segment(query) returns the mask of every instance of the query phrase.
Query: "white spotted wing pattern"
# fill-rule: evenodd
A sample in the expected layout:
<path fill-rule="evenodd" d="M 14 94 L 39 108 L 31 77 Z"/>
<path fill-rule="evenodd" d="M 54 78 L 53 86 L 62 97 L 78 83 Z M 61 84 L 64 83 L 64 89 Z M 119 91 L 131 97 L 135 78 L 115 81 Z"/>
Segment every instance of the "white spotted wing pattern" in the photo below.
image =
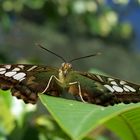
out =
<path fill-rule="evenodd" d="M 21 72 L 24 67 L 22 68 L 20 68 L 20 65 L 12 69 L 12 65 L 4 65 L 1 69 L 0 67 L 0 72 L 1 76 L 2 74 L 6 77 L 9 77 L 14 79 L 20 81 L 24 80 L 26 76 L 26 73 L 22 72 Z"/>
<path fill-rule="evenodd" d="M 136 84 L 126 81 L 115 78 L 107 77 L 108 76 L 97 75 L 89 73 L 81 73 L 81 75 L 85 76 L 97 82 L 97 87 L 100 86 L 100 88 L 104 93 L 105 94 L 101 94 L 102 97 L 98 97 L 97 101 L 98 103 L 96 104 L 100 104 L 105 106 L 110 105 L 112 105 L 123 102 L 124 103 L 128 104 L 129 103 L 135 103 L 140 102 L 140 85 Z M 95 92 L 97 92 L 96 90 Z M 98 94 L 97 96 L 99 96 Z"/>
<path fill-rule="evenodd" d="M 47 81 L 48 81 L 50 76 L 58 71 L 53 68 L 48 67 L 44 66 L 40 66 L 23 64 L 16 64 L 10 65 L 10 64 L 8 65 L 0 65 L 0 89 L 4 90 L 8 90 L 10 89 L 13 96 L 15 96 L 19 99 L 23 99 L 25 103 L 30 103 L 35 104 L 37 101 L 38 95 L 36 95 L 40 92 L 42 92 L 46 85 Z M 50 87 L 48 90 L 49 92 L 49 89 L 52 90 L 50 85 Z M 46 77 L 43 76 L 46 75 Z M 47 76 L 46 74 L 47 72 Z"/>
<path fill-rule="evenodd" d="M 122 102 L 127 104 L 133 102 L 133 103 L 140 102 L 140 85 L 129 82 L 115 78 L 83 72 L 74 71 L 72 68 L 71 64 L 67 63 L 63 63 L 61 67 L 59 68 L 53 68 L 41 65 L 40 66 L 36 65 L 19 64 L 7 65 L 0 65 L 0 88 L 3 90 L 8 90 L 10 89 L 13 96 L 15 96 L 19 99 L 24 99 L 22 100 L 26 103 L 30 103 L 35 104 L 37 101 L 38 97 L 38 93 L 41 93 L 53 96 L 59 96 L 63 97 L 62 91 L 63 92 L 64 91 L 75 99 L 85 102 L 105 106 L 117 104 Z"/>

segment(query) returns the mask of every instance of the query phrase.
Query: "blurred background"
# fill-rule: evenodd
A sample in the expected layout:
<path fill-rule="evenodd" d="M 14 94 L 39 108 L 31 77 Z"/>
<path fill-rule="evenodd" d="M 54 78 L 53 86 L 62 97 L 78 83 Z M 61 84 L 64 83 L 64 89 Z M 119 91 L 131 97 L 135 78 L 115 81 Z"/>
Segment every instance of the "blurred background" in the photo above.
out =
<path fill-rule="evenodd" d="M 62 64 L 62 60 L 37 47 L 35 44 L 38 43 L 62 56 L 67 60 L 82 56 L 93 54 L 98 52 L 102 52 L 102 55 L 73 62 L 74 69 L 82 71 L 88 71 L 100 73 L 105 73 L 112 76 L 138 83 L 140 83 L 139 73 L 140 67 L 140 13 L 140 0 L 0 0 L 0 64 L 13 63 L 19 63 L 42 64 L 58 67 Z M 18 101 L 5 92 L 1 91 L 0 98 L 1 111 L 0 114 L 0 140 L 15 140 L 15 135 L 17 140 L 31 139 L 38 140 L 65 140 L 70 139 L 59 127 L 39 102 L 37 106 L 27 105 L 25 106 L 22 101 Z M 104 130 L 95 137 L 95 139 L 99 140 L 120 139 L 108 130 Z M 93 136 L 88 135 L 88 139 L 93 139 Z"/>

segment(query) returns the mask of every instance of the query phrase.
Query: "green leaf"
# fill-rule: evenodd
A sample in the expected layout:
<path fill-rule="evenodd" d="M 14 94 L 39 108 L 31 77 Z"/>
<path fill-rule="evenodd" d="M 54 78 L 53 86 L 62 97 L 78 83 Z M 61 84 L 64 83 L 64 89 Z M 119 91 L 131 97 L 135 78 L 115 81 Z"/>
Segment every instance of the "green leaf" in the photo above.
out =
<path fill-rule="evenodd" d="M 11 103 L 11 99 L 10 95 L 8 91 L 1 91 L 0 89 L 0 124 L 1 128 L 0 129 L 1 129 L 5 132 L 3 133 L 10 133 L 14 128 L 14 124 L 15 122 L 13 114 L 11 112 L 11 107 L 10 109 Z"/>
<path fill-rule="evenodd" d="M 10 108 L 12 104 L 12 99 L 10 91 L 4 91 L 0 89 L 0 100 L 3 100 L 0 102 L 5 102 L 5 106 L 6 104 L 9 109 L 10 109 Z"/>
<path fill-rule="evenodd" d="M 113 106 L 105 107 L 98 106 L 93 104 L 89 104 L 83 103 L 76 101 L 63 99 L 49 96 L 44 95 L 40 95 L 40 98 L 42 102 L 54 118 L 60 126 L 72 139 L 76 139 L 77 140 L 82 138 L 87 135 L 90 131 L 96 128 L 102 124 L 106 122 L 112 118 L 122 113 L 138 107 L 140 106 L 140 104 L 128 104 L 130 105 L 121 104 Z"/>
<path fill-rule="evenodd" d="M 140 106 L 139 108 L 135 108 L 118 115 L 118 116 L 115 117 L 109 120 L 109 121 L 105 123 L 106 127 L 113 131 L 114 132 L 123 140 L 139 140 L 140 138 Z"/>

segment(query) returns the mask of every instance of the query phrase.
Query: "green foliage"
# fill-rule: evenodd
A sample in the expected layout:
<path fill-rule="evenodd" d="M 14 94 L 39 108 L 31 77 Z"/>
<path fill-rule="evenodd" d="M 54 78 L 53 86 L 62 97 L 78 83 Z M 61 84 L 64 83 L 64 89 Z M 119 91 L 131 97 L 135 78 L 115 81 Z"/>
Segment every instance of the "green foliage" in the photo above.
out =
<path fill-rule="evenodd" d="M 123 104 L 112 106 L 107 107 L 103 107 L 91 104 L 82 103 L 77 101 L 63 99 L 44 95 L 40 95 L 41 101 L 45 108 L 40 113 L 41 106 L 40 105 L 34 106 L 35 108 L 31 110 L 29 105 L 22 104 L 23 110 L 17 117 L 11 112 L 11 108 L 16 109 L 16 105 L 12 107 L 12 98 L 6 92 L 2 92 L 0 100 L 1 102 L 0 123 L 0 138 L 4 140 L 5 139 L 16 140 L 14 139 L 21 140 L 27 139 L 28 140 L 32 139 L 37 140 L 69 140 L 73 139 L 74 140 L 95 140 L 93 139 L 99 140 L 101 139 L 106 140 L 110 139 L 115 140 L 121 139 L 122 140 L 133 140 L 140 139 L 140 123 L 139 125 L 140 119 L 140 103 L 136 104 L 131 104 L 127 105 Z M 108 132 L 115 135 L 115 139 L 108 135 L 105 135 L 104 132 Z M 49 114 L 50 111 L 51 117 Z M 36 107 L 40 107 L 40 109 Z"/>
<path fill-rule="evenodd" d="M 140 139 L 140 124 L 139 126 L 140 118 L 140 109 L 139 105 L 140 105 L 139 103 L 137 107 L 136 105 L 132 110 L 131 107 L 129 111 L 126 111 L 111 119 L 105 124 L 107 128 L 108 128 L 114 132 L 123 140 L 127 139 L 128 140 L 133 140 Z"/>
<path fill-rule="evenodd" d="M 127 139 L 129 137 L 130 140 L 136 139 L 140 139 L 140 123 L 139 125 L 140 119 L 140 107 L 139 109 L 140 104 L 132 104 L 126 105 L 122 104 L 108 107 L 104 107 L 88 104 L 82 103 L 75 101 L 56 98 L 43 95 L 40 96 L 40 97 L 43 104 L 44 104 L 51 114 L 55 119 L 63 130 L 73 139 L 77 140 L 82 138 L 86 136 L 89 132 L 94 130 L 98 127 L 99 127 L 103 125 L 114 132 L 123 140 Z"/>
<path fill-rule="evenodd" d="M 24 139 L 29 140 L 33 139 L 36 140 L 66 140 L 64 139 L 70 140 L 70 139 L 61 129 L 56 123 L 53 119 L 48 113 L 47 111 L 42 112 L 41 113 L 39 109 L 36 108 L 40 105 L 36 106 L 37 105 L 27 105 L 22 102 L 24 101 L 18 100 L 12 100 L 15 98 L 11 97 L 10 92 L 0 91 L 0 107 L 1 105 L 0 114 L 0 140 L 26 140 Z"/>
<path fill-rule="evenodd" d="M 130 39 L 132 38 L 133 32 L 132 26 L 128 23 L 125 23 L 119 22 L 119 16 L 117 12 L 110 7 L 112 6 L 106 5 L 104 1 L 95 1 L 89 0 L 85 1 L 81 0 L 76 0 L 72 1 L 68 0 L 64 1 L 56 0 L 55 1 L 51 0 L 26 0 L 22 1 L 16 0 L 2 0 L 1 3 L 0 9 L 1 15 L 0 13 L 1 24 L 3 27 L 3 29 L 7 30 L 11 28 L 12 27 L 12 23 L 17 21 L 18 17 L 27 21 L 31 21 L 37 24 L 45 24 L 45 23 L 52 28 L 56 27 L 55 28 L 64 33 L 64 32 L 69 36 L 75 36 L 75 35 L 96 37 L 100 38 L 106 42 L 115 42 L 121 44 L 125 43 L 129 44 Z"/>
<path fill-rule="evenodd" d="M 0 127 L 1 125 L 0 130 L 1 132 L 0 133 L 4 134 L 3 135 L 8 133 L 12 131 L 14 124 L 14 117 L 11 112 L 11 107 L 10 109 L 11 105 L 11 98 L 8 96 L 10 96 L 9 92 L 6 92 L 0 91 L 1 95 L 0 93 Z"/>

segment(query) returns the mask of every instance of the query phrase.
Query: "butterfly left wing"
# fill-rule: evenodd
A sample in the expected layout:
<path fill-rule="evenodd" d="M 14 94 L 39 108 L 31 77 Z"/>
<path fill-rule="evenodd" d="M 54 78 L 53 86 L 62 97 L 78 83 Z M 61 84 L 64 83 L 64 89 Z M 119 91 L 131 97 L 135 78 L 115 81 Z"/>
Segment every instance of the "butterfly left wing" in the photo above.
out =
<path fill-rule="evenodd" d="M 77 81 L 80 83 L 82 97 L 84 101 L 95 104 L 102 105 L 104 106 L 117 104 L 122 102 L 127 104 L 133 102 L 133 103 L 140 102 L 140 85 L 139 85 L 129 82 L 115 78 L 108 77 L 106 76 L 98 75 L 90 73 L 86 73 L 78 72 L 77 71 L 72 74 L 74 78 L 72 78 L 72 80 Z M 74 95 L 77 96 L 79 91 L 78 92 L 78 88 L 76 85 L 72 85 L 69 89 L 69 92 Z"/>
<path fill-rule="evenodd" d="M 53 75 L 55 75 L 58 73 L 57 69 L 49 67 L 43 66 L 44 65 L 38 66 L 34 65 L 20 64 L 16 64 L 14 65 L 0 65 L 0 89 L 4 90 L 8 90 L 11 89 L 12 95 L 17 97 L 19 99 L 23 99 L 25 103 L 31 103 L 33 104 L 37 102 L 38 96 L 37 94 L 42 92 L 46 87 L 50 77 Z M 50 85 L 48 90 L 46 90 L 52 94 L 50 95 L 58 96 L 58 92 L 59 92 L 56 83 L 55 85 L 55 81 L 52 81 Z"/>

